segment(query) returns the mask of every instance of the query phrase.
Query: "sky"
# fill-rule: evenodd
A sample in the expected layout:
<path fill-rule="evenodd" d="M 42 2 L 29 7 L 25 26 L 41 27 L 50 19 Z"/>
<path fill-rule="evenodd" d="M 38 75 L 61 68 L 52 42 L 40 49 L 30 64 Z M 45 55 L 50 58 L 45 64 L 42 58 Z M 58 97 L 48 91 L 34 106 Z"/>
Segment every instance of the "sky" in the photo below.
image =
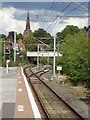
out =
<path fill-rule="evenodd" d="M 8 35 L 8 32 L 11 31 L 15 31 L 18 33 L 23 33 L 25 29 L 26 23 L 26 19 L 28 11 L 29 11 L 30 23 L 31 29 L 33 32 L 38 29 L 41 28 L 45 29 L 48 32 L 52 35 L 54 36 L 57 32 L 61 32 L 65 27 L 65 26 L 70 25 L 74 25 L 80 27 L 78 28 L 83 28 L 84 26 L 88 26 L 88 16 L 87 18 L 88 12 L 88 4 L 87 0 L 83 2 L 77 2 L 74 0 L 69 1 L 71 2 L 66 2 L 63 0 L 65 2 L 60 2 L 60 0 L 54 0 L 51 2 L 15 2 L 2 2 L 2 4 L 0 4 L 0 24 L 1 22 L 0 30 L 0 34 L 3 34 Z"/>

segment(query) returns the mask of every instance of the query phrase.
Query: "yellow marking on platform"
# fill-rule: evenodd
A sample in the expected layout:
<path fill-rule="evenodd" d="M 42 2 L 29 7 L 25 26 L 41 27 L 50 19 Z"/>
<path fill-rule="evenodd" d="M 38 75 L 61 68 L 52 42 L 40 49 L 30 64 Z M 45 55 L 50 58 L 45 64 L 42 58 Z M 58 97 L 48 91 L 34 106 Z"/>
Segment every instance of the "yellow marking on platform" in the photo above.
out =
<path fill-rule="evenodd" d="M 22 81 L 17 82 L 20 84 L 21 82 Z"/>
<path fill-rule="evenodd" d="M 18 92 L 22 92 L 22 89 L 20 88 L 19 87 Z"/>

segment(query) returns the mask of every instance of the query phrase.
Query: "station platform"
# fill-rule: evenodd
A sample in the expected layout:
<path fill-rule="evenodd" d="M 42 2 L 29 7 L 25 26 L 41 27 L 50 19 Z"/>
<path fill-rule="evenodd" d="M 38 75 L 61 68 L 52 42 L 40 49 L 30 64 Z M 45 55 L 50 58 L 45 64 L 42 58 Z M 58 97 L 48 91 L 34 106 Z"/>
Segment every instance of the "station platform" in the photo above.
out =
<path fill-rule="evenodd" d="M 12 67 L 10 68 L 9 69 L 9 73 L 6 73 L 6 68 L 0 68 L 0 101 L 0 119 L 3 118 L 3 120 L 6 118 L 9 120 L 10 120 L 10 118 L 18 119 L 16 118 L 24 119 L 24 120 L 28 118 L 34 119 L 41 118 L 41 110 L 40 112 L 36 103 L 38 103 L 37 102 L 34 95 L 33 94 L 31 89 L 23 72 L 23 68 L 21 67 Z M 66 87 L 59 84 L 54 81 L 46 82 L 46 84 L 52 89 L 68 104 L 78 113 L 84 118 L 88 118 L 88 106 L 84 103 L 72 95 Z M 31 69 L 34 71 L 35 69 L 36 68 Z"/>
<path fill-rule="evenodd" d="M 41 118 L 41 116 L 39 112 L 38 108 L 35 101 L 31 90 L 25 76 L 23 72 L 23 69 L 21 67 L 17 68 L 16 67 L 14 68 L 9 68 L 9 73 L 6 73 L 5 68 L 2 68 L 2 104 L 0 106 L 2 114 L 2 118 L 4 119 L 5 118 L 23 118 L 21 119 L 30 118 Z"/>

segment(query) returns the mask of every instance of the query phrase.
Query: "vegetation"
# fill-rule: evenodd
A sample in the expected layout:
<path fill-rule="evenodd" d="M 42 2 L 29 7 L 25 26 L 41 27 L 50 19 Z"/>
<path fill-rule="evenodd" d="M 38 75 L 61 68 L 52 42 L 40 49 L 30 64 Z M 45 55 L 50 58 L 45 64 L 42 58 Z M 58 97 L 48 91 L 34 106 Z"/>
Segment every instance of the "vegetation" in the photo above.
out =
<path fill-rule="evenodd" d="M 58 60 L 58 64 L 61 64 L 63 68 L 63 74 L 66 74 L 71 82 L 74 84 L 72 85 L 77 85 L 79 83 L 84 84 L 86 85 L 88 77 L 87 69 L 88 61 L 88 39 L 85 35 L 85 32 L 81 30 L 82 31 L 77 32 L 79 33 L 75 33 L 72 35 L 70 34 L 66 35 L 65 39 L 64 37 L 65 40 L 66 41 L 61 44 L 61 53 L 64 55 Z"/>
<path fill-rule="evenodd" d="M 2 39 L 6 39 L 6 35 L 2 34 L 0 36 Z"/>
<path fill-rule="evenodd" d="M 63 39 L 68 35 L 68 34 L 73 35 L 78 32 L 79 32 L 79 28 L 77 26 L 69 25 L 65 27 L 65 29 L 60 32 L 57 33 L 56 36 L 57 34 L 57 39 L 60 39 L 58 40 Z"/>
<path fill-rule="evenodd" d="M 30 37 L 26 37 L 25 39 L 24 37 L 24 43 L 26 47 L 26 51 L 36 51 L 37 47 L 37 44 L 36 46 L 37 42 L 38 41 L 36 41 L 32 38 L 31 40 Z"/>
<path fill-rule="evenodd" d="M 2 64 L 2 43 L 0 43 L 0 59 L 1 57 L 0 62 L 0 67 Z"/>
<path fill-rule="evenodd" d="M 88 88 L 90 89 L 90 33 L 89 33 L 89 36 L 88 36 Z M 90 31 L 89 31 L 90 32 Z"/>
<path fill-rule="evenodd" d="M 37 38 L 41 37 L 39 38 L 44 37 L 42 38 L 46 37 L 44 38 L 50 38 L 52 36 L 48 33 L 46 32 L 48 31 L 43 30 L 45 29 L 40 28 L 34 32 L 33 35 L 36 39 Z"/>
<path fill-rule="evenodd" d="M 18 40 L 23 38 L 23 35 L 20 33 L 16 35 L 16 39 Z"/>

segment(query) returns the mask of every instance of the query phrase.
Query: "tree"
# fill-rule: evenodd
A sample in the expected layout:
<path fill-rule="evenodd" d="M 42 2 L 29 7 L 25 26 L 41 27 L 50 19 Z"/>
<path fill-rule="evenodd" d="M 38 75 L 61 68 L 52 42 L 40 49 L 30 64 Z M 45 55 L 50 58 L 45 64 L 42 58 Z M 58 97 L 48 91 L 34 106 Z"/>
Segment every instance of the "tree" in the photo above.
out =
<path fill-rule="evenodd" d="M 65 43 L 64 41 L 61 45 L 61 50 L 63 55 L 60 59 L 59 61 L 58 59 L 58 64 L 62 64 L 63 68 L 63 73 L 67 75 L 68 76 L 69 76 L 70 81 L 75 85 L 77 85 L 79 83 L 85 84 L 87 83 L 88 75 L 87 69 L 88 63 L 88 39 L 85 35 L 84 31 L 81 31 L 76 34 L 72 35 L 70 35 L 70 34 L 65 37 Z"/>
<path fill-rule="evenodd" d="M 2 34 L 0 36 L 1 38 L 6 39 L 6 35 Z"/>
<path fill-rule="evenodd" d="M 20 33 L 16 35 L 16 39 L 19 40 L 17 39 L 22 39 L 23 37 L 24 36 Z"/>
<path fill-rule="evenodd" d="M 59 38 L 63 39 L 69 34 L 73 35 L 79 31 L 79 28 L 77 26 L 69 25 L 67 26 L 66 26 L 64 30 L 61 31 L 63 32 L 59 32 L 56 34 L 59 39 L 61 39 Z"/>
<path fill-rule="evenodd" d="M 46 32 L 48 31 L 43 30 L 45 29 L 40 28 L 33 33 L 34 37 L 38 38 L 41 37 L 50 38 L 52 36 L 48 33 Z"/>
<path fill-rule="evenodd" d="M 36 46 L 37 42 L 36 40 L 32 38 L 31 40 L 30 37 L 25 37 L 24 39 L 24 43 L 26 47 L 26 50 L 29 51 L 36 51 L 37 45 Z"/>
<path fill-rule="evenodd" d="M 38 39 L 39 40 L 47 44 L 53 43 L 52 37 L 53 38 L 51 35 L 51 34 L 48 33 L 48 32 L 41 28 L 40 28 L 34 32 L 33 35 L 37 41 L 38 43 Z"/>

